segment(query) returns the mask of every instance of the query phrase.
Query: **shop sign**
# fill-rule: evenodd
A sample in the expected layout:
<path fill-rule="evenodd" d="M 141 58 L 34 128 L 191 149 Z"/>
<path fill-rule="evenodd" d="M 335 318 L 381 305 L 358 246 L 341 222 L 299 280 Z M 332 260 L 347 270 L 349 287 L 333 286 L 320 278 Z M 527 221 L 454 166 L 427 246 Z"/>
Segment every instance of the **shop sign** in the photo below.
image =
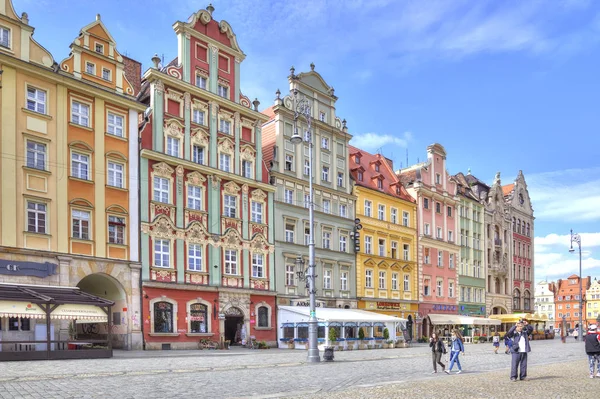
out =
<path fill-rule="evenodd" d="M 250 324 L 255 324 L 255 319 L 250 319 Z"/>
<path fill-rule="evenodd" d="M 382 310 L 400 310 L 400 303 L 388 302 L 377 302 L 377 309 Z"/>
<path fill-rule="evenodd" d="M 433 305 L 433 310 L 436 311 L 456 311 L 456 306 L 452 305 L 446 305 L 437 304 Z"/>
<path fill-rule="evenodd" d="M 309 307 L 310 305 L 310 300 L 307 298 L 303 298 L 305 299 L 290 300 L 290 305 L 293 306 L 298 306 Z M 326 303 L 322 301 L 315 301 L 315 306 L 318 307 L 326 307 Z"/>
<path fill-rule="evenodd" d="M 9 260 L 0 260 L 0 274 L 6 275 L 25 276 L 33 276 L 43 278 L 56 274 L 58 265 L 50 262 L 41 263 L 33 262 L 25 262 Z"/>

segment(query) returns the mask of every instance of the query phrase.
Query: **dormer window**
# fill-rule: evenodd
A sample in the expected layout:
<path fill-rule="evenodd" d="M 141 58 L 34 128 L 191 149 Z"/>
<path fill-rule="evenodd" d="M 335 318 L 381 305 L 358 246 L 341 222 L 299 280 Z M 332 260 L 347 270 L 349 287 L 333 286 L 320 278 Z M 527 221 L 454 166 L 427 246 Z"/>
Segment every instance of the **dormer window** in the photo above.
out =
<path fill-rule="evenodd" d="M 379 164 L 375 164 L 375 171 L 378 172 L 380 171 Z"/>
<path fill-rule="evenodd" d="M 362 181 L 361 182 L 363 181 L 363 172 L 361 171 L 360 170 L 357 174 L 358 181 Z"/>
<path fill-rule="evenodd" d="M 377 179 L 377 186 L 379 189 L 383 189 L 383 181 L 381 179 Z"/>
<path fill-rule="evenodd" d="M 360 164 L 360 158 L 357 154 L 355 157 L 355 162 L 356 164 Z"/>
<path fill-rule="evenodd" d="M 99 43 L 96 43 L 95 46 L 95 52 L 99 53 L 100 54 L 104 54 L 104 45 Z"/>

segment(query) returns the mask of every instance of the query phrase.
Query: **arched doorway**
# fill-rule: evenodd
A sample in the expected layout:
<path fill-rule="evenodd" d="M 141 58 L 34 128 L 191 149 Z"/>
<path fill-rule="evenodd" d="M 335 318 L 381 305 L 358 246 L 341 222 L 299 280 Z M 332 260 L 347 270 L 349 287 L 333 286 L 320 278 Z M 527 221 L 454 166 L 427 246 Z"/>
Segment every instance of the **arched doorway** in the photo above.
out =
<path fill-rule="evenodd" d="M 225 311 L 224 332 L 224 336 L 226 341 L 230 341 L 231 345 L 241 344 L 242 339 L 247 339 L 246 334 L 244 323 L 244 314 L 239 308 L 235 307 L 230 307 Z"/>
<path fill-rule="evenodd" d="M 492 314 L 506 314 L 508 313 L 506 309 L 504 307 L 500 306 L 496 306 L 492 308 Z"/>
<path fill-rule="evenodd" d="M 112 324 L 111 330 L 112 334 L 112 344 L 114 349 L 122 349 L 127 347 L 128 325 L 128 321 L 126 316 L 127 306 L 127 295 L 120 282 L 110 276 L 103 273 L 94 273 L 83 278 L 77 285 L 80 290 L 93 295 L 113 301 L 115 304 L 111 309 L 110 319 Z M 76 323 L 78 337 L 85 339 L 104 338 L 108 333 L 108 323 Z"/>

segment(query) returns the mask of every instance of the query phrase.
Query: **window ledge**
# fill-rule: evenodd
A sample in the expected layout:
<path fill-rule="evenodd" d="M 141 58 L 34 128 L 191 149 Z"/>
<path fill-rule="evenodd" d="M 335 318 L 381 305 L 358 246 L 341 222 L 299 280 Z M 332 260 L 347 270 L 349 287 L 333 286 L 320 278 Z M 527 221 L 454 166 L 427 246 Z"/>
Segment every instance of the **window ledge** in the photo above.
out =
<path fill-rule="evenodd" d="M 80 128 L 92 132 L 95 130 L 90 127 L 78 124 L 73 122 L 69 122 L 69 124 L 70 126 Z"/>
<path fill-rule="evenodd" d="M 150 336 L 157 337 L 177 337 L 181 335 L 178 333 L 149 333 Z"/>
<path fill-rule="evenodd" d="M 22 233 L 29 235 L 33 235 L 43 237 L 50 237 L 52 236 L 48 233 L 43 233 L 27 231 L 25 231 Z"/>
<path fill-rule="evenodd" d="M 118 136 L 107 132 L 105 132 L 105 136 L 113 138 L 119 140 L 123 141 L 128 142 L 128 139 L 125 137 Z"/>
<path fill-rule="evenodd" d="M 46 175 L 51 175 L 51 172 L 47 170 L 43 169 L 40 169 L 29 167 L 25 165 L 22 166 L 23 170 L 30 172 L 38 173 Z"/>
<path fill-rule="evenodd" d="M 271 327 L 254 327 L 254 330 L 257 331 L 269 331 L 274 329 Z"/>
<path fill-rule="evenodd" d="M 0 50 L 7 53 L 14 55 L 15 54 L 13 50 L 10 48 L 6 47 L 2 45 L 0 45 Z"/>
<path fill-rule="evenodd" d="M 69 237 L 72 242 L 78 242 L 86 244 L 92 244 L 95 242 L 91 239 L 85 239 L 73 237 Z"/>
<path fill-rule="evenodd" d="M 191 273 L 195 274 L 204 275 L 208 276 L 210 272 L 202 270 L 201 271 L 195 270 L 186 269 L 185 272 L 187 273 Z"/>
<path fill-rule="evenodd" d="M 210 337 L 214 336 L 214 333 L 186 333 L 186 336 L 191 337 Z"/>
<path fill-rule="evenodd" d="M 73 176 L 69 176 L 69 179 L 75 181 L 82 182 L 84 183 L 93 185 L 94 183 L 94 181 L 85 179 L 78 178 Z"/>
<path fill-rule="evenodd" d="M 130 191 L 126 188 L 116 187 L 118 186 L 105 185 L 106 188 L 114 189 L 115 190 L 125 192 L 127 192 Z"/>
<path fill-rule="evenodd" d="M 22 111 L 33 116 L 39 117 L 44 119 L 51 120 L 53 119 L 52 116 L 45 114 L 40 113 L 35 111 L 30 110 L 27 108 L 21 108 Z"/>
<path fill-rule="evenodd" d="M 106 244 L 110 246 L 122 248 L 126 249 L 128 246 L 127 244 L 123 243 L 117 243 L 107 242 Z"/>

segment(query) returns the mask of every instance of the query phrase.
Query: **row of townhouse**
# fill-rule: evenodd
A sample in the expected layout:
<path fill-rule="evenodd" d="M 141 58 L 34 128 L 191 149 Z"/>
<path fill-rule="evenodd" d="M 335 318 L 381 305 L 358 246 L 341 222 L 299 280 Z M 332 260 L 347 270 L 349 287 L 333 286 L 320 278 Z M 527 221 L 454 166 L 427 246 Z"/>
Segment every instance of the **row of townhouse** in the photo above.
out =
<path fill-rule="evenodd" d="M 396 171 L 390 159 L 352 146 L 347 121 L 336 115 L 336 94 L 311 63 L 310 71 L 288 75 L 289 95 L 277 90 L 273 105 L 259 113 L 259 102 L 241 94 L 241 65 L 245 57 L 228 22 L 214 20 L 212 5 L 173 25 L 177 40 L 177 58 L 164 66 L 156 55 L 143 75 L 140 64 L 118 53 L 114 39 L 99 16 L 78 33 L 68 58 L 59 63 L 34 39 L 27 14 L 17 15 L 10 0 L 0 0 L 1 131 L 0 282 L 73 287 L 115 302 L 110 316 L 113 346 L 130 349 L 196 348 L 200 339 L 239 341 L 244 335 L 273 343 L 277 338 L 277 305 L 306 305 L 308 294 L 303 279 L 308 257 L 310 139 L 313 155 L 317 292 L 318 306 L 369 310 L 406 318 L 412 334 L 429 336 L 428 314 L 484 315 L 527 311 L 531 309 L 533 272 L 533 211 L 522 172 L 512 185 L 501 186 L 499 173 L 491 186 L 469 174 L 448 174 L 445 149 L 439 143 L 428 146 L 426 162 Z M 0 316 L 0 333 L 11 339 L 32 337 L 31 320 L 21 315 Z M 300 96 L 311 104 L 310 138 L 299 146 L 290 140 L 295 128 L 306 132 L 306 119 L 295 119 L 294 100 Z M 69 335 L 69 322 L 59 321 L 55 329 L 58 339 Z M 108 334 L 102 324 L 96 334 Z"/>

